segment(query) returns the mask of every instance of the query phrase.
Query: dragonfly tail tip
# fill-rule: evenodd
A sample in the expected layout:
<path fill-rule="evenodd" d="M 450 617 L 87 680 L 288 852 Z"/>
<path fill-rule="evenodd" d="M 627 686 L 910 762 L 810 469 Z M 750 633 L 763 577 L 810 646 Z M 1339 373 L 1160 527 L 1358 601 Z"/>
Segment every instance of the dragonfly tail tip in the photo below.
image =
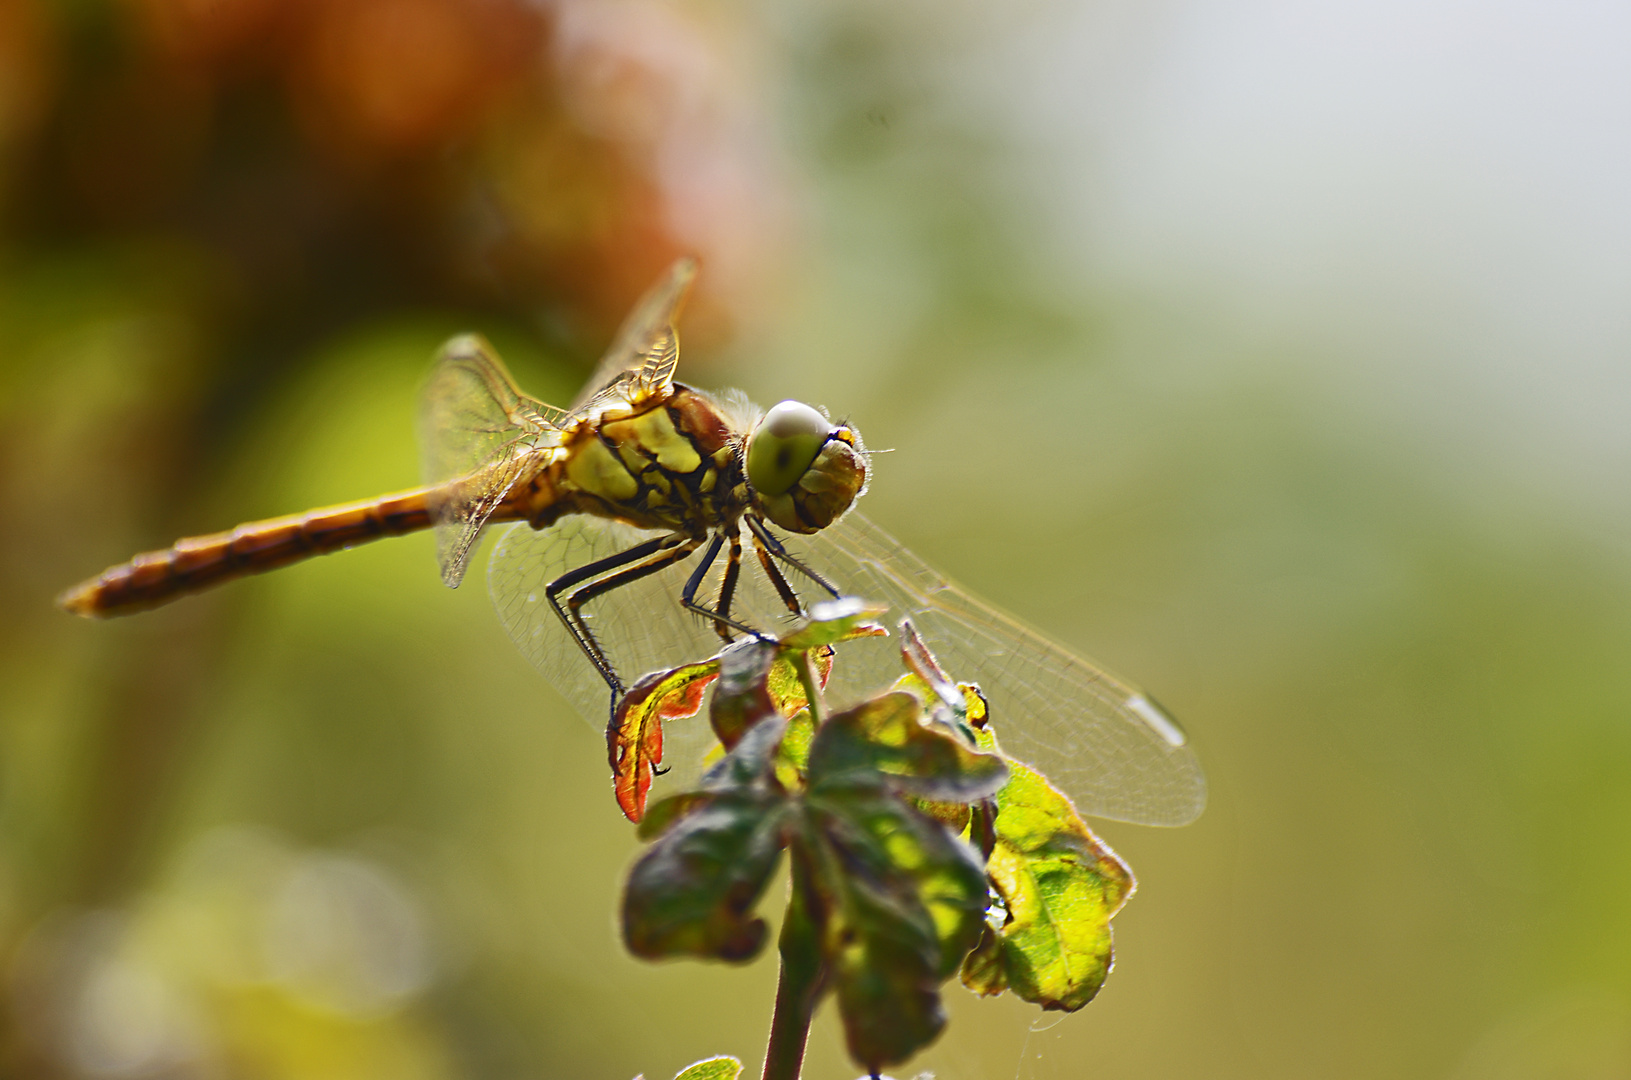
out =
<path fill-rule="evenodd" d="M 99 579 L 92 579 L 69 588 L 55 598 L 55 605 L 67 613 L 89 618 L 99 617 L 103 614 L 97 603 Z"/>

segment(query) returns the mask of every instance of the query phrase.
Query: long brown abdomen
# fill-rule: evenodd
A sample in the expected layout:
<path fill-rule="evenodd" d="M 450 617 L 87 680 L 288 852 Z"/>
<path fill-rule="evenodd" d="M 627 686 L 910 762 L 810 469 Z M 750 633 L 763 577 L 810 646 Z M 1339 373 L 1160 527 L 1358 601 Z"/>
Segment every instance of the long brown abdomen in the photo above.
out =
<path fill-rule="evenodd" d="M 56 601 L 65 611 L 88 617 L 122 615 L 153 607 L 210 586 L 386 536 L 397 536 L 429 527 L 434 524 L 428 498 L 433 489 L 421 488 L 371 499 L 243 525 L 226 532 L 180 540 L 170 548 L 140 555 L 64 592 Z"/>

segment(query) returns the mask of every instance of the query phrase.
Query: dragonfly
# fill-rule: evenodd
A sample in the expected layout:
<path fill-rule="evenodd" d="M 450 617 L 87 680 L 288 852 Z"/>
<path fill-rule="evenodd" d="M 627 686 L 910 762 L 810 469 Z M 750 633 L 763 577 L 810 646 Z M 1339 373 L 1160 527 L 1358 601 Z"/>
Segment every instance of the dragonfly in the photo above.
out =
<path fill-rule="evenodd" d="M 138 556 L 62 593 L 57 603 L 77 616 L 104 617 L 144 610 L 221 583 L 383 537 L 433 529 L 443 582 L 457 588 L 486 529 L 504 525 L 486 571 L 490 594 L 509 634 L 524 655 L 597 727 L 638 675 L 710 656 L 735 638 L 771 633 L 821 601 L 846 595 L 889 606 L 892 620 L 910 620 L 946 671 L 983 689 L 1005 753 L 1042 771 L 1085 815 L 1166 827 L 1188 824 L 1206 804 L 1206 780 L 1186 732 L 1150 695 L 950 582 L 853 508 L 870 479 L 870 457 L 854 427 L 809 404 L 788 400 L 761 411 L 737 391 L 710 394 L 674 380 L 680 355 L 676 322 L 698 266 L 690 257 L 677 260 L 637 303 L 574 403 L 561 409 L 524 394 L 490 345 L 478 335 L 461 335 L 443 345 L 424 391 L 419 417 L 425 484 L 410 490 L 243 525 Z M 863 638 L 841 646 L 827 690 L 837 705 L 888 684 L 900 671 L 898 653 L 884 641 Z M 691 731 L 665 732 L 665 765 L 694 776 L 712 743 L 704 722 Z"/>

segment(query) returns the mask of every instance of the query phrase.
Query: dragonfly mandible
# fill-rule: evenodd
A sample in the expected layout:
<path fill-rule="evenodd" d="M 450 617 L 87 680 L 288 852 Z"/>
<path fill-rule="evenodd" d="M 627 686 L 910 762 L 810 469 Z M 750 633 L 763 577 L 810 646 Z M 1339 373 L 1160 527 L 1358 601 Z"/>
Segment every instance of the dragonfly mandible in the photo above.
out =
<path fill-rule="evenodd" d="M 909 618 L 953 677 L 982 685 L 1007 753 L 1040 769 L 1088 815 L 1158 825 L 1182 825 L 1196 818 L 1205 804 L 1205 779 L 1184 731 L 1150 696 L 948 582 L 853 508 L 869 480 L 869 460 L 858 432 L 809 405 L 788 400 L 762 412 L 737 393 L 708 394 L 673 380 L 680 356 L 675 322 L 698 265 L 688 257 L 677 261 L 636 305 L 576 401 L 564 410 L 524 395 L 490 346 L 477 335 L 457 336 L 443 347 L 424 393 L 420 421 L 426 484 L 408 491 L 253 523 L 141 555 L 63 593 L 58 604 L 72 613 L 99 618 L 142 610 L 229 580 L 391 535 L 434 528 L 443 581 L 461 583 L 478 540 L 487 526 L 508 523 L 489 561 L 489 590 L 511 638 L 576 708 L 598 726 L 625 687 L 646 672 L 710 655 L 736 636 L 770 631 L 822 599 L 848 594 L 891 606 L 891 620 Z M 842 645 L 830 692 L 873 692 L 900 670 L 892 647 L 863 640 Z M 665 758 L 688 753 L 686 739 L 665 737 Z"/>

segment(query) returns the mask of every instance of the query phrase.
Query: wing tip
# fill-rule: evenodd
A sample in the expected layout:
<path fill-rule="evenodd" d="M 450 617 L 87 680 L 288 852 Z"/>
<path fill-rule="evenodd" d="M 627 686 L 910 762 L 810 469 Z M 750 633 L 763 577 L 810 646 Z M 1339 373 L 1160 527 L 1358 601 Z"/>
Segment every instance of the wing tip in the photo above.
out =
<path fill-rule="evenodd" d="M 1183 748 L 1188 743 L 1188 736 L 1179 723 L 1162 707 L 1146 694 L 1139 692 L 1128 698 L 1125 703 L 1127 709 L 1143 720 L 1149 728 L 1173 749 Z"/>
<path fill-rule="evenodd" d="M 439 351 L 440 356 L 450 359 L 491 354 L 492 350 L 490 344 L 482 334 L 468 331 L 453 335 L 444 342 Z"/>

